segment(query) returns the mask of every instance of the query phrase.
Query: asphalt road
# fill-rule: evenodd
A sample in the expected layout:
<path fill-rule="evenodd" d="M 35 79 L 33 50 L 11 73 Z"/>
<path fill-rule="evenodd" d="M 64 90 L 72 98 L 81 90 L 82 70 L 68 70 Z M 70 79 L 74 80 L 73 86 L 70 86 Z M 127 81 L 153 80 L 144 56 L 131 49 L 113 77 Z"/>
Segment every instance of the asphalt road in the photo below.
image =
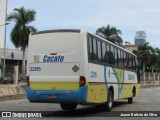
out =
<path fill-rule="evenodd" d="M 79 105 L 76 110 L 77 111 L 64 111 L 60 108 L 59 104 L 47 103 L 31 103 L 26 99 L 16 99 L 12 100 L 6 100 L 0 101 L 0 111 L 49 111 L 45 113 L 42 115 L 46 117 L 42 119 L 45 119 L 88 119 L 86 120 L 95 119 L 106 120 L 106 117 L 108 115 L 112 113 L 97 110 L 94 106 L 83 106 Z M 134 100 L 133 104 L 129 104 L 128 105 L 127 100 L 116 101 L 112 110 L 113 111 L 156 111 L 160 111 L 160 87 L 154 87 L 152 88 L 145 88 L 141 89 L 141 92 L 139 97 L 135 97 Z M 160 117 L 158 118 L 151 117 L 145 118 L 144 117 L 142 118 L 139 117 L 138 119 L 146 119 L 150 120 L 155 119 L 160 119 Z M 137 118 L 129 117 L 123 117 L 123 119 L 128 120 L 133 119 L 137 120 Z M 109 117 L 107 119 L 116 120 L 120 118 L 114 117 Z M 6 118 L 8 120 L 13 118 Z M 17 119 L 19 118 L 15 118 L 13 119 Z"/>

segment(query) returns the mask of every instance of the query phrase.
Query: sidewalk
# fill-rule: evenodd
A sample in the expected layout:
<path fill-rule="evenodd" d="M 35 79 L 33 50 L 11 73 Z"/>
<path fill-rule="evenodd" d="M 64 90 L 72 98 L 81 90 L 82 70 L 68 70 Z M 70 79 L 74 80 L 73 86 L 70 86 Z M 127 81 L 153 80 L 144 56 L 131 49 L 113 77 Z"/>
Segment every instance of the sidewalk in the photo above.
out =
<path fill-rule="evenodd" d="M 16 98 L 23 98 L 24 97 L 25 99 L 26 91 L 26 83 L 22 83 L 24 84 L 17 84 L 19 85 L 11 84 L 0 84 L 0 100 Z"/>
<path fill-rule="evenodd" d="M 17 85 L 13 84 L 0 84 L 0 101 L 3 100 L 15 99 L 19 99 L 26 98 L 26 90 L 27 84 L 23 82 L 21 82 Z M 143 83 L 141 83 L 141 87 L 142 89 L 145 88 L 160 87 L 160 85 L 151 84 L 150 82 L 150 84 L 146 84 L 145 87 Z"/>

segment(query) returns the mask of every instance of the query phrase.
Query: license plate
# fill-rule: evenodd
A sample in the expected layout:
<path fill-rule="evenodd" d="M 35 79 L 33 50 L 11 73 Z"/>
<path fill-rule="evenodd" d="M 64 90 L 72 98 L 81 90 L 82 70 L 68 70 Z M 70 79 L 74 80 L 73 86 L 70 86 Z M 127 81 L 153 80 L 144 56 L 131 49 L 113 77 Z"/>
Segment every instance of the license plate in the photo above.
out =
<path fill-rule="evenodd" d="M 55 99 L 59 97 L 56 95 L 49 95 L 48 98 L 51 99 Z"/>

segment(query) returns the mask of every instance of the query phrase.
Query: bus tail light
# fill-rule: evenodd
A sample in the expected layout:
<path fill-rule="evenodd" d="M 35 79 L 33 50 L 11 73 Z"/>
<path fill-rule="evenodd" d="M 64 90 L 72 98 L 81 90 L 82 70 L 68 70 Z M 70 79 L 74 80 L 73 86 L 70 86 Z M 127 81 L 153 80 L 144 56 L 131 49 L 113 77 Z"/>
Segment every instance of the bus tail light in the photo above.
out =
<path fill-rule="evenodd" d="M 86 83 L 86 78 L 84 76 L 80 76 L 80 80 L 79 81 L 80 87 L 84 86 Z"/>
<path fill-rule="evenodd" d="M 27 84 L 28 86 L 30 84 L 30 80 L 28 75 L 26 80 Z"/>

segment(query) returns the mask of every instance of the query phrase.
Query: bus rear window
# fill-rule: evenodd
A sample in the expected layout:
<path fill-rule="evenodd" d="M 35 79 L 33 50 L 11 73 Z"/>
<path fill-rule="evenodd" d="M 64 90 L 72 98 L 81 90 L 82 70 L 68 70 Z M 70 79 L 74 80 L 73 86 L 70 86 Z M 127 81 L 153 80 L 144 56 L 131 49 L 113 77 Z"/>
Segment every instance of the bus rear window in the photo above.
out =
<path fill-rule="evenodd" d="M 79 47 L 79 35 L 81 34 L 77 33 L 73 33 L 69 32 L 70 33 L 64 32 L 65 33 L 61 32 L 59 33 L 55 32 L 57 33 L 52 33 L 38 34 L 32 35 L 30 40 L 29 43 L 30 48 L 33 53 L 39 54 L 43 54 L 58 53 L 71 53 L 76 51 Z"/>

